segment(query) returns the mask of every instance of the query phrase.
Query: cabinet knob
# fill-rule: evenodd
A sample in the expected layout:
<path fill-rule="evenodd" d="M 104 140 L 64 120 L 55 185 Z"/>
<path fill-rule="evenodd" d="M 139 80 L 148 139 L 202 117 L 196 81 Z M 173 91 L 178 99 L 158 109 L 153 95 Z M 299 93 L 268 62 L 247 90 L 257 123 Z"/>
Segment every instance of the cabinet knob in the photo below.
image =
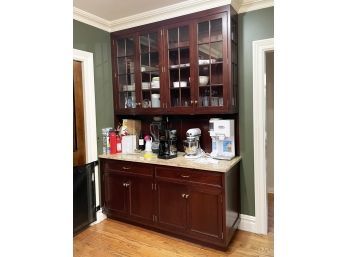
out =
<path fill-rule="evenodd" d="M 180 195 L 183 197 L 181 198 L 186 198 L 186 195 L 184 194 Z"/>
<path fill-rule="evenodd" d="M 193 102 L 196 104 L 199 102 L 196 100 Z"/>
<path fill-rule="evenodd" d="M 192 100 L 189 102 L 192 104 L 195 102 Z"/>
<path fill-rule="evenodd" d="M 189 196 L 187 193 L 185 196 L 186 200 Z"/>

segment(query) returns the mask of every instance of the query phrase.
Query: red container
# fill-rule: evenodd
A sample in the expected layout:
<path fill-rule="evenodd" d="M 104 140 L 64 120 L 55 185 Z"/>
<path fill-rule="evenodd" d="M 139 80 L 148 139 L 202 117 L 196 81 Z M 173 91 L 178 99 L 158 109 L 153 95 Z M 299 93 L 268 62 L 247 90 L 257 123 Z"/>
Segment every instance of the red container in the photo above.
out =
<path fill-rule="evenodd" d="M 116 153 L 121 153 L 122 151 L 121 137 L 118 135 L 116 135 Z"/>
<path fill-rule="evenodd" d="M 110 131 L 109 135 L 110 145 L 110 154 L 116 154 L 117 152 L 117 139 L 116 132 L 114 131 Z"/>

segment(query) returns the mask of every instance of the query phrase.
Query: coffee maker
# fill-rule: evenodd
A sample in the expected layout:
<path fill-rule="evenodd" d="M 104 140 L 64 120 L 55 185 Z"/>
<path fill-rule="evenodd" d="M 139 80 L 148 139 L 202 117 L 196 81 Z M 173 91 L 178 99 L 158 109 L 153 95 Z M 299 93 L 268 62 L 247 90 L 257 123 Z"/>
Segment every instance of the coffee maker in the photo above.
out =
<path fill-rule="evenodd" d="M 212 139 L 212 153 L 209 155 L 215 159 L 227 160 L 231 160 L 235 155 L 235 147 L 234 124 L 234 120 L 226 120 L 215 118 L 209 120 L 209 133 Z"/>
<path fill-rule="evenodd" d="M 176 130 L 172 129 L 165 129 L 160 131 L 159 139 L 159 143 L 158 158 L 163 159 L 169 159 L 177 157 L 177 139 Z"/>

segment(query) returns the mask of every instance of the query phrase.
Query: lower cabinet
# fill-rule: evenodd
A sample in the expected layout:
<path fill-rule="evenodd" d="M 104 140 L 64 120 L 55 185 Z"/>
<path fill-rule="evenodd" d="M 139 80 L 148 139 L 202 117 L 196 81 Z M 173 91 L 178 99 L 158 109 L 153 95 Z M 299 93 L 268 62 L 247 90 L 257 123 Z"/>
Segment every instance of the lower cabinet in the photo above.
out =
<path fill-rule="evenodd" d="M 240 206 L 239 199 L 239 166 L 232 168 L 230 172 L 223 173 L 164 166 L 135 163 L 105 159 L 100 159 L 101 170 L 102 206 L 104 212 L 108 217 L 128 221 L 166 232 L 209 245 L 226 249 L 239 223 Z"/>

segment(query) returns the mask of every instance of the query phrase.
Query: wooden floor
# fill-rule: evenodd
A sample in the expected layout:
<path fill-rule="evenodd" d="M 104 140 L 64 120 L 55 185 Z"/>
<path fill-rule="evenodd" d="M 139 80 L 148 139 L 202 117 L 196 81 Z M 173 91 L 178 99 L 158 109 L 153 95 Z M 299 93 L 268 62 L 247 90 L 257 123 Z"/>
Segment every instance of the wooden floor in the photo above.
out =
<path fill-rule="evenodd" d="M 269 232 L 267 236 L 259 235 L 243 231 L 237 231 L 236 235 L 232 241 L 227 251 L 224 252 L 205 247 L 146 229 L 109 219 L 103 221 L 90 227 L 74 237 L 74 257 L 110 257 L 139 256 L 143 257 L 147 256 L 184 257 L 224 256 L 245 257 L 265 257 L 274 256 L 274 248 L 273 243 L 274 239 L 273 218 L 273 194 L 268 196 L 269 202 Z"/>

